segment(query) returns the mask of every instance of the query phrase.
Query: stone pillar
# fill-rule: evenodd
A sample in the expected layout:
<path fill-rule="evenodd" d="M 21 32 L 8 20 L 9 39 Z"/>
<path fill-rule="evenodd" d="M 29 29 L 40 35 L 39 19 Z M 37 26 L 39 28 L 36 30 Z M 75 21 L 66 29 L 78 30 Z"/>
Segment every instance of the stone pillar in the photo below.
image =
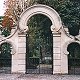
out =
<path fill-rule="evenodd" d="M 67 44 L 64 44 L 67 42 L 72 40 L 62 32 L 61 39 L 61 74 L 68 74 L 68 51 L 66 54 L 67 48 Z M 66 47 L 66 51 L 65 49 Z M 64 47 L 64 45 L 65 45 L 65 46 Z"/>
<path fill-rule="evenodd" d="M 53 74 L 60 74 L 61 72 L 61 47 L 60 49 L 61 45 L 60 47 L 61 43 L 61 34 L 56 32 L 53 32 Z"/>
<path fill-rule="evenodd" d="M 18 37 L 18 73 L 25 73 L 26 71 L 26 34 L 19 34 Z"/>
<path fill-rule="evenodd" d="M 15 45 L 15 50 L 16 50 L 15 54 L 12 54 L 12 60 L 11 73 L 25 73 L 26 71 L 26 34 L 22 34 L 18 32 L 20 31 L 18 31 L 14 34 L 16 35 L 12 35 L 14 36 L 9 39 L 12 43 L 16 44 Z M 15 29 L 13 29 L 12 31 L 13 33 Z"/>
<path fill-rule="evenodd" d="M 14 45 L 15 50 L 15 52 L 16 53 L 12 54 L 12 62 L 11 69 L 11 73 L 18 73 L 18 32 L 16 32 L 15 35 L 12 35 L 14 36 L 9 39 L 15 46 Z M 12 34 L 15 30 L 14 28 L 12 31 Z"/>

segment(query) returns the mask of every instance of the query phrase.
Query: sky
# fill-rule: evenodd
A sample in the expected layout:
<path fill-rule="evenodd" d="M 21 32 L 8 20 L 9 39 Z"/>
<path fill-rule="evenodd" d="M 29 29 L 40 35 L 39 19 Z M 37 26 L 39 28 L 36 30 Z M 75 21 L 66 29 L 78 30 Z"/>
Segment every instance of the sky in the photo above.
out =
<path fill-rule="evenodd" d="M 4 4 L 4 0 L 0 0 L 0 16 L 4 16 L 3 15 L 5 11 Z"/>

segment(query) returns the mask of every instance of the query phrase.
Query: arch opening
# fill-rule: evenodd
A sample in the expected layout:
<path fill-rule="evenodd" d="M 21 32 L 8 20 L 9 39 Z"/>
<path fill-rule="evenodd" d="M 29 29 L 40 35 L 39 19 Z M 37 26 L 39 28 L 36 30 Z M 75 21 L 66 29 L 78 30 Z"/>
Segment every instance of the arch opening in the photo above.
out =
<path fill-rule="evenodd" d="M 27 58 L 26 69 L 27 67 L 26 72 L 29 73 L 39 73 L 44 74 L 42 73 L 47 74 L 52 74 L 52 70 L 53 72 L 52 67 L 53 69 L 52 64 L 53 66 L 52 62 L 53 52 L 52 48 L 53 44 L 52 33 L 50 29 L 50 28 L 52 24 L 51 20 L 46 16 L 41 14 L 37 14 L 33 16 L 28 20 L 28 21 L 26 25 L 28 25 L 29 29 L 28 33 L 27 31 L 26 42 L 26 50 L 27 56 L 26 56 Z"/>
<path fill-rule="evenodd" d="M 5 42 L 1 44 L 0 47 L 0 73 L 11 73 L 11 68 L 12 56 L 11 54 L 12 50 L 12 45 L 6 42 Z"/>
<path fill-rule="evenodd" d="M 27 35 L 26 40 L 26 44 L 29 44 L 27 43 L 28 41 L 28 37 L 29 37 L 28 33 L 30 30 L 30 28 L 28 24 L 29 19 L 35 15 L 39 14 L 46 15 L 44 16 L 48 17 L 49 21 L 50 19 L 51 24 L 48 29 L 52 32 L 50 33 L 54 33 L 53 34 L 57 32 L 57 35 L 62 26 L 62 22 L 60 17 L 58 13 L 52 8 L 46 5 L 38 4 L 35 5 L 31 6 L 28 8 L 21 14 L 19 22 L 19 29 L 21 32 L 22 33 L 26 33 L 27 31 L 27 33 L 26 37 Z M 53 66 L 51 64 L 50 68 L 51 67 L 50 71 L 46 71 L 52 73 L 57 73 L 59 73 L 54 71 L 54 72 L 52 70 Z M 52 40 L 50 42 L 52 42 L 51 45 L 52 43 L 52 46 L 51 51 L 53 48 L 53 39 L 53 35 L 51 36 Z M 39 67 L 41 66 L 38 67 L 39 71 L 38 69 L 39 72 L 37 73 L 40 73 L 40 68 Z M 44 32 L 48 32 L 46 31 L 47 27 L 46 27 Z M 39 53 L 41 49 L 41 48 L 40 46 L 39 49 Z M 51 59 L 49 56 L 47 59 Z M 27 47 L 26 45 L 27 49 L 26 52 L 28 49 L 28 45 Z M 38 61 L 40 65 L 41 62 Z M 38 42 L 37 40 L 36 44 Z M 56 67 L 55 64 L 54 67 Z M 26 62 L 28 61 L 27 59 Z M 55 62 L 54 59 L 53 61 Z M 53 64 L 52 61 L 51 63 Z M 48 70 L 50 69 L 45 69 Z M 26 64 L 28 64 L 27 62 Z M 30 69 L 29 71 L 31 71 Z M 35 73 L 34 71 L 33 73 Z"/>
<path fill-rule="evenodd" d="M 69 74 L 80 74 L 80 44 L 76 42 L 73 42 L 69 44 L 67 48 L 68 53 L 69 51 L 68 58 L 68 68 Z"/>

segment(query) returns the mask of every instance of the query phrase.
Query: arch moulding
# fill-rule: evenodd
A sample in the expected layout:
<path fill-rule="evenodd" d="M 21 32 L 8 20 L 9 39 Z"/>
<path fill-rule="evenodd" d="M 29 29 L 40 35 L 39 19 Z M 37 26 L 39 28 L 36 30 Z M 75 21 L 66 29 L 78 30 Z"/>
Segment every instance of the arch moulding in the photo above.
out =
<path fill-rule="evenodd" d="M 69 44 L 74 43 L 74 42 L 80 44 L 80 42 L 78 41 L 72 40 L 70 40 L 66 42 L 65 43 L 63 46 L 63 53 L 66 55 L 70 54 L 69 53 L 67 50 Z"/>
<path fill-rule="evenodd" d="M 12 42 L 8 40 L 4 41 L 3 40 L 0 44 L 0 46 L 4 43 L 9 43 L 12 47 L 11 54 L 15 54 L 16 53 L 15 44 Z"/>
<path fill-rule="evenodd" d="M 46 5 L 38 4 L 36 5 L 34 5 L 28 8 L 21 14 L 19 22 L 19 26 L 20 30 L 24 32 L 28 31 L 28 28 L 27 23 L 31 16 L 32 17 L 34 15 L 38 14 L 42 14 L 46 16 L 50 19 L 52 23 L 51 30 L 52 31 L 55 29 L 57 32 L 62 26 L 62 24 L 61 19 L 58 13 L 52 8 Z"/>

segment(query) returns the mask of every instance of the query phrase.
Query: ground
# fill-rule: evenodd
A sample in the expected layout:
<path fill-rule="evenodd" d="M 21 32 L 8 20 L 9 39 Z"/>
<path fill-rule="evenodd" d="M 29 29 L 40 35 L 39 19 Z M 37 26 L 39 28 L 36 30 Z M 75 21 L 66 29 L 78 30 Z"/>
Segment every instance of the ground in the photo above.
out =
<path fill-rule="evenodd" d="M 0 80 L 80 80 L 80 75 L 50 75 L 44 74 L 46 75 L 42 74 L 0 74 Z"/>

